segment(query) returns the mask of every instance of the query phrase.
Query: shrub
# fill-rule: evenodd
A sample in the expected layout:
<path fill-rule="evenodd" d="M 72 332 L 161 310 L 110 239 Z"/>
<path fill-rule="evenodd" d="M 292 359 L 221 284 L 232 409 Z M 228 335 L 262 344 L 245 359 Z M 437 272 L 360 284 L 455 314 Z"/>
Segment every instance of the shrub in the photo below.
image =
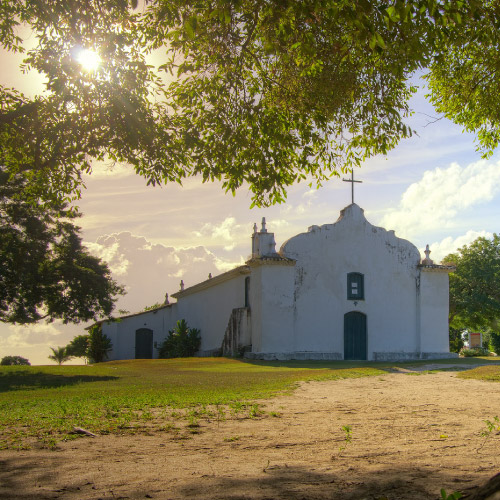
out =
<path fill-rule="evenodd" d="M 0 360 L 0 365 L 6 366 L 11 365 L 28 365 L 29 367 L 30 363 L 29 360 L 23 357 L 19 356 L 5 356 Z"/>
<path fill-rule="evenodd" d="M 491 331 L 490 334 L 490 344 L 489 342 L 490 349 L 498 355 L 500 355 L 500 333 L 498 332 Z"/>
<path fill-rule="evenodd" d="M 477 347 L 475 348 L 462 348 L 460 351 L 460 356 L 466 357 L 487 356 L 490 354 L 488 350 L 488 349 Z"/>
<path fill-rule="evenodd" d="M 191 357 L 199 350 L 201 343 L 200 330 L 195 328 L 188 328 L 187 322 L 183 319 L 178 321 L 174 330 L 169 331 L 168 337 L 163 342 L 159 348 L 159 358 Z"/>
<path fill-rule="evenodd" d="M 108 353 L 112 348 L 112 344 L 110 339 L 102 332 L 102 328 L 100 324 L 97 324 L 92 326 L 89 330 L 88 343 L 87 357 L 91 363 L 97 363 L 105 361 L 108 357 Z"/>

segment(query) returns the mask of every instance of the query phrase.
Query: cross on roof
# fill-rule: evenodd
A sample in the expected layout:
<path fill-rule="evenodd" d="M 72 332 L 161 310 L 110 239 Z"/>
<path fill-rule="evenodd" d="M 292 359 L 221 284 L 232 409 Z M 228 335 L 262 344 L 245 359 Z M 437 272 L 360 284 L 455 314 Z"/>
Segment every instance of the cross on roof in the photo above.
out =
<path fill-rule="evenodd" d="M 351 190 L 352 202 L 354 205 L 354 183 L 362 183 L 362 181 L 356 180 L 354 180 L 354 170 L 355 169 L 351 168 L 351 179 L 343 179 L 344 182 L 350 182 L 351 184 Z"/>

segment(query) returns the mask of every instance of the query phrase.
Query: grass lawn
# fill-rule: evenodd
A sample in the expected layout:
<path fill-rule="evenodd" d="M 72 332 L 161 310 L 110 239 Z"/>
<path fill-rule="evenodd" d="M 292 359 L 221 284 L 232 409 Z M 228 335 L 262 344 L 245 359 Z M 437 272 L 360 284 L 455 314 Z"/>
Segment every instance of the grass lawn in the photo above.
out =
<path fill-rule="evenodd" d="M 179 432 L 179 422 L 187 421 L 190 432 L 195 432 L 199 418 L 224 419 L 229 415 L 249 418 L 257 416 L 262 412 L 258 400 L 272 397 L 282 391 L 290 390 L 298 381 L 335 379 L 382 375 L 397 364 L 363 362 L 281 362 L 247 361 L 223 358 L 188 358 L 172 360 L 142 360 L 120 361 L 84 366 L 24 366 L 0 367 L 0 448 L 26 449 L 34 445 L 54 448 L 59 440 L 74 439 L 73 427 L 78 426 L 99 434 L 110 433 L 166 431 Z M 484 372 L 473 370 L 476 378 L 500 381 L 500 358 L 498 366 L 481 368 Z M 458 363 L 466 365 L 493 362 L 495 358 L 467 358 L 441 361 L 447 364 Z M 398 363 L 397 366 L 412 366 L 429 363 L 429 361 Z"/>

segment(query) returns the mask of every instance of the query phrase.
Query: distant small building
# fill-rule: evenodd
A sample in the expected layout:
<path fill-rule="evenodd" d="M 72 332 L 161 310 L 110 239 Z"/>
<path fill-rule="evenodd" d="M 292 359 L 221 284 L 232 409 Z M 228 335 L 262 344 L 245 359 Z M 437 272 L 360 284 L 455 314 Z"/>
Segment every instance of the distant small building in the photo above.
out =
<path fill-rule="evenodd" d="M 268 232 L 264 218 L 259 231 L 255 224 L 252 236 L 252 254 L 246 264 L 190 287 L 181 282 L 179 291 L 171 295 L 178 302 L 168 303 L 154 310 L 121 317 L 119 322 L 104 322 L 103 331 L 114 343 L 109 359 L 156 358 L 156 348 L 180 319 L 185 319 L 191 327 L 200 328 L 202 341 L 198 355 L 243 355 L 248 358 L 260 359 L 372 360 L 377 361 L 448 358 L 457 356 L 449 352 L 448 317 L 448 274 L 455 268 L 434 264 L 427 246 L 426 258 L 421 261 L 418 249 L 411 243 L 382 228 L 374 226 L 367 221 L 361 208 L 353 203 L 342 210 L 336 223 L 310 227 L 308 231 L 290 238 L 276 253 L 274 233 Z"/>

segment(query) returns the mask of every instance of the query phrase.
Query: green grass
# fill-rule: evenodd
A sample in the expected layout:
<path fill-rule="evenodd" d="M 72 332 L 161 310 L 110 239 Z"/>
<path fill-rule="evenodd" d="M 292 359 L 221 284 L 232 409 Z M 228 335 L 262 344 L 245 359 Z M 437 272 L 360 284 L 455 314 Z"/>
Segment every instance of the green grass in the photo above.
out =
<path fill-rule="evenodd" d="M 34 445 L 54 448 L 60 440 L 76 438 L 71 433 L 74 426 L 82 427 L 97 434 L 135 432 L 168 432 L 184 437 L 199 427 L 193 425 L 208 421 L 220 421 L 226 418 L 256 418 L 263 414 L 259 400 L 271 398 L 278 393 L 292 389 L 298 381 L 338 379 L 381 375 L 389 372 L 394 364 L 359 362 L 281 362 L 249 361 L 221 358 L 189 358 L 172 360 L 143 360 L 119 361 L 86 366 L 25 366 L 0 367 L 0 448 L 23 449 Z M 444 360 L 445 365 L 452 362 L 466 365 L 488 362 L 492 359 L 467 358 L 462 360 Z M 399 366 L 413 366 L 429 362 L 398 363 Z"/>
<path fill-rule="evenodd" d="M 465 379 L 474 379 L 488 381 L 493 381 L 500 382 L 500 366 L 493 366 L 484 366 L 478 367 L 474 369 L 459 373 L 458 376 Z"/>

